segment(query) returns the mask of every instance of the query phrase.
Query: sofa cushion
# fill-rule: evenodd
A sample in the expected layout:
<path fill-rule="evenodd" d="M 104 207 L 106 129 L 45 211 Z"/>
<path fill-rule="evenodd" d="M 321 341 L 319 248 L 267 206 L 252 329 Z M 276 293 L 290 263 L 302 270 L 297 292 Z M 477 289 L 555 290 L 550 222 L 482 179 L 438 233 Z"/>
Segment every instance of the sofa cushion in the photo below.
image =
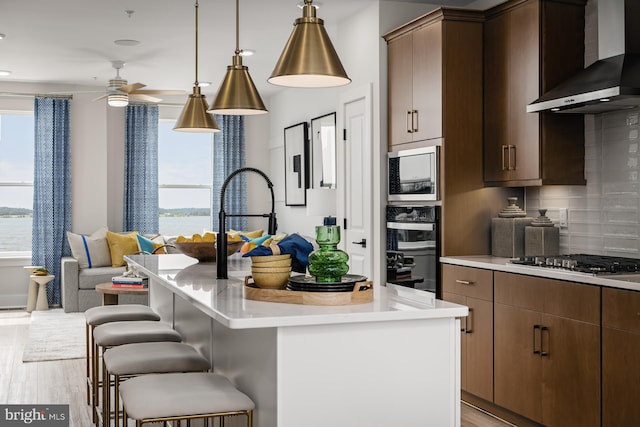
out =
<path fill-rule="evenodd" d="M 107 239 L 107 227 L 98 230 L 89 236 L 74 233 L 67 231 L 67 237 L 73 257 L 78 261 L 80 268 L 92 268 L 108 266 L 112 265 L 111 255 Z"/>
<path fill-rule="evenodd" d="M 112 267 L 116 267 L 125 266 L 124 256 L 138 253 L 139 251 L 138 247 L 137 232 L 133 232 L 124 234 L 107 231 L 107 239 L 111 257 L 111 263 Z"/>
<path fill-rule="evenodd" d="M 78 289 L 95 289 L 95 286 L 100 283 L 111 282 L 113 277 L 122 275 L 126 269 L 125 267 L 110 267 L 95 268 L 93 269 L 80 269 L 78 275 Z"/>

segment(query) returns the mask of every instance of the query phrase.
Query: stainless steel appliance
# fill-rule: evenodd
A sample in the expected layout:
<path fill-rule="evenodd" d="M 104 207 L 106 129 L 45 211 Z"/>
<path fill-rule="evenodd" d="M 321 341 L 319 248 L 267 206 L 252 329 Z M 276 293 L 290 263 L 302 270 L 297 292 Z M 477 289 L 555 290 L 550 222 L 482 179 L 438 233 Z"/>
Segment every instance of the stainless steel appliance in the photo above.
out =
<path fill-rule="evenodd" d="M 434 201 L 439 200 L 438 186 L 439 182 L 439 146 L 430 146 L 420 148 L 396 151 L 388 153 L 388 163 L 387 167 L 388 179 L 388 201 Z"/>
<path fill-rule="evenodd" d="M 414 288 L 435 293 L 436 297 L 440 297 L 439 280 L 440 270 L 439 266 L 440 246 L 439 228 L 440 210 L 439 206 L 400 206 L 392 205 L 386 207 L 387 253 L 387 282 Z"/>
<path fill-rule="evenodd" d="M 570 254 L 547 257 L 542 256 L 530 257 L 521 257 L 510 261 L 510 263 L 534 267 L 557 269 L 593 276 L 598 275 L 618 275 L 640 273 L 640 259 L 601 255 L 581 254 Z"/>

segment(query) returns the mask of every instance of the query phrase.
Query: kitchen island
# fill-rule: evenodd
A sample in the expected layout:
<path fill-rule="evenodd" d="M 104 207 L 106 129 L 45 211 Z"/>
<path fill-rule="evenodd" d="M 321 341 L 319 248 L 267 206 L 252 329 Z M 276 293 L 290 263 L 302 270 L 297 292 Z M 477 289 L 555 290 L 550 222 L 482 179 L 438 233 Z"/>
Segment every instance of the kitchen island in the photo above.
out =
<path fill-rule="evenodd" d="M 234 384 L 256 402 L 255 427 L 397 426 L 460 426 L 460 317 L 468 315 L 467 307 L 438 300 L 432 305 L 399 296 L 383 285 L 370 303 L 345 306 L 315 306 L 254 301 L 243 298 L 244 279 L 250 269 L 248 261 L 234 255 L 229 258 L 229 279 L 216 279 L 216 263 L 198 263 L 195 259 L 182 255 L 135 255 L 126 258 L 132 270 L 149 277 L 150 305 L 161 317 L 183 335 L 185 342 L 193 345 L 212 361 L 214 370 L 229 377 Z"/>

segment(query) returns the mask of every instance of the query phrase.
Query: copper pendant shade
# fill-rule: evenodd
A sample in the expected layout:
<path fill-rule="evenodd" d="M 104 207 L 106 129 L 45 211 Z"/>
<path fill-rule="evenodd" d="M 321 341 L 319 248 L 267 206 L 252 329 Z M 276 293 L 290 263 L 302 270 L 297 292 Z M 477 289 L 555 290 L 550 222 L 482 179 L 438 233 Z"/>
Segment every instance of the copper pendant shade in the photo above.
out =
<path fill-rule="evenodd" d="M 209 111 L 217 114 L 228 115 L 250 115 L 263 114 L 268 112 L 252 80 L 247 67 L 243 65 L 242 61 L 241 52 L 239 48 L 239 0 L 236 0 L 236 49 L 232 61 L 232 65 L 228 66 L 226 75 L 219 88 L 217 95 Z"/>
<path fill-rule="evenodd" d="M 173 130 L 181 132 L 208 133 L 221 131 L 212 114 L 207 112 L 208 106 L 205 95 L 201 94 L 201 90 L 198 79 L 198 1 L 196 0 L 195 7 L 195 31 L 196 35 L 195 52 L 195 70 L 196 76 L 192 94 L 189 97 Z"/>
<path fill-rule="evenodd" d="M 292 87 L 327 87 L 342 86 L 350 83 L 352 79 L 348 77 L 325 29 L 323 20 L 316 17 L 316 9 L 312 4 L 312 0 L 306 0 L 303 9 L 303 17 L 296 19 L 293 30 L 268 82 L 276 85 Z"/>

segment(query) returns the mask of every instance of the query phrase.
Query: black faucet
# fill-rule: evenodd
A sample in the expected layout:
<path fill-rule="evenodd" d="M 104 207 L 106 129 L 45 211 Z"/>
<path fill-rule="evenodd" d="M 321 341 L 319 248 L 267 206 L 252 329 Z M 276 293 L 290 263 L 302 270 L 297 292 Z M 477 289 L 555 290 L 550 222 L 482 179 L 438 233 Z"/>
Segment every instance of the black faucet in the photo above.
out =
<path fill-rule="evenodd" d="M 268 234 L 275 235 L 277 228 L 277 223 L 275 211 L 275 200 L 272 183 L 265 173 L 255 168 L 245 167 L 233 171 L 225 180 L 222 186 L 220 196 L 219 227 L 219 232 L 217 238 L 216 248 L 217 256 L 217 279 L 228 279 L 227 246 L 226 217 L 268 217 Z M 271 193 L 271 212 L 267 214 L 229 214 L 225 213 L 224 205 L 226 188 L 231 180 L 236 176 L 245 172 L 255 172 L 264 178 L 268 186 Z"/>

